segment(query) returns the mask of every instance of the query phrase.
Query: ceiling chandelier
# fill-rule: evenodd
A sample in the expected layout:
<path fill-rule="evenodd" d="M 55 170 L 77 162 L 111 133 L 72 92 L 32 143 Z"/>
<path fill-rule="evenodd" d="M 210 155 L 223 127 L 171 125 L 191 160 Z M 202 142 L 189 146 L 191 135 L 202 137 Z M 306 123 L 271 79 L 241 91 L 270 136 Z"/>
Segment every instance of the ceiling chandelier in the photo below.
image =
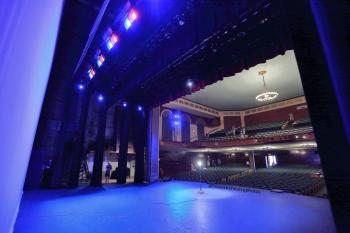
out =
<path fill-rule="evenodd" d="M 262 76 L 263 84 L 263 86 L 264 92 L 256 96 L 256 100 L 260 102 L 264 102 L 271 101 L 275 99 L 276 99 L 279 94 L 276 92 L 268 91 L 265 80 L 264 75 L 268 72 L 265 70 L 263 70 L 258 73 L 258 74 Z"/>

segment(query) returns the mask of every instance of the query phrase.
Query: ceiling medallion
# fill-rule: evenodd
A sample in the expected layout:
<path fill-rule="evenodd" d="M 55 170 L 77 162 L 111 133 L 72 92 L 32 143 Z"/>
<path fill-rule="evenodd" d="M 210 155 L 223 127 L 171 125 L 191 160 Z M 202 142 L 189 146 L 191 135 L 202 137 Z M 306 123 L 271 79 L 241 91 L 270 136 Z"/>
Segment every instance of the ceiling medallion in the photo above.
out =
<path fill-rule="evenodd" d="M 256 100 L 260 102 L 266 102 L 271 101 L 275 99 L 276 99 L 279 94 L 277 92 L 269 91 L 268 91 L 265 80 L 264 75 L 268 72 L 265 70 L 263 70 L 258 73 L 258 74 L 262 76 L 263 82 L 263 84 L 264 92 L 256 96 Z"/>

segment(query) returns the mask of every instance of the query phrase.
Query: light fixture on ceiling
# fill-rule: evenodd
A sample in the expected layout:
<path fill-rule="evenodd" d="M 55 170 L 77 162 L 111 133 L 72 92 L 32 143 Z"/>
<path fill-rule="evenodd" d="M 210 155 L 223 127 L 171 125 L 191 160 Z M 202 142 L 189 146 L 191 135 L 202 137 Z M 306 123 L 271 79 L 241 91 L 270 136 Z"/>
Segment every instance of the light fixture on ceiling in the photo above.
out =
<path fill-rule="evenodd" d="M 276 92 L 268 91 L 265 80 L 264 75 L 268 72 L 265 70 L 263 70 L 258 73 L 258 74 L 262 76 L 264 92 L 256 96 L 256 100 L 260 102 L 266 102 L 271 101 L 275 99 L 276 99 L 279 94 Z"/>

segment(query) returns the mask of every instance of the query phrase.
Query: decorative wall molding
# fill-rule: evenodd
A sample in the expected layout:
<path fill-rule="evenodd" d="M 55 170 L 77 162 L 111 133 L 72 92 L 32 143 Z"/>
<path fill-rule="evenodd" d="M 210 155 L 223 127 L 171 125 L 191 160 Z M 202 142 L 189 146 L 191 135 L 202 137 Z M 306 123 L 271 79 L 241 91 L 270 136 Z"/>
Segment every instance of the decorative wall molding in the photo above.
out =
<path fill-rule="evenodd" d="M 301 97 L 299 97 L 271 104 L 262 106 L 260 107 L 250 109 L 243 111 L 245 116 L 263 112 L 269 111 L 282 108 L 293 106 L 301 104 L 306 104 L 304 105 L 307 109 L 306 100 L 304 96 Z"/>
<path fill-rule="evenodd" d="M 176 100 L 169 103 L 163 105 L 166 107 L 174 108 L 174 105 L 186 108 L 190 110 L 194 110 L 195 111 L 200 112 L 211 115 L 212 116 L 219 117 L 219 111 L 216 110 L 207 106 L 203 105 L 187 100 L 183 98 L 180 98 Z"/>
<path fill-rule="evenodd" d="M 164 105 L 167 107 L 167 105 L 171 108 L 174 108 L 174 106 L 180 106 L 186 108 L 190 110 L 198 111 L 203 113 L 218 117 L 231 116 L 245 116 L 254 114 L 273 110 L 292 106 L 297 105 L 303 104 L 302 106 L 298 106 L 296 110 L 299 110 L 307 108 L 305 96 L 302 96 L 291 99 L 254 108 L 249 109 L 241 111 L 219 111 L 213 108 L 190 101 L 183 98 L 180 98 L 176 100 Z M 170 104 L 173 106 L 169 106 Z"/>

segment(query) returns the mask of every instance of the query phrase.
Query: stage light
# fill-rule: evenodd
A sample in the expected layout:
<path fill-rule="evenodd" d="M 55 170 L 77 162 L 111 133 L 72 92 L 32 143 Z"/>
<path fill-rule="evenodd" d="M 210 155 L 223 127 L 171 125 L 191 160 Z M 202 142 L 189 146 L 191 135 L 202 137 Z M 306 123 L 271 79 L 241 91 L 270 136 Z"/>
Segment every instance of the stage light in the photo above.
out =
<path fill-rule="evenodd" d="M 138 15 L 137 11 L 133 9 L 129 12 L 129 16 L 128 17 L 131 23 L 137 19 Z"/>
<path fill-rule="evenodd" d="M 85 88 L 83 84 L 79 84 L 78 87 L 79 90 L 83 90 Z"/>
<path fill-rule="evenodd" d="M 180 115 L 176 114 L 175 116 L 174 114 L 174 118 L 180 118 Z"/>
<path fill-rule="evenodd" d="M 111 50 L 114 46 L 119 40 L 119 37 L 115 34 L 114 33 L 108 38 L 107 42 L 107 46 L 108 50 Z"/>
<path fill-rule="evenodd" d="M 175 120 L 174 125 L 180 125 L 180 124 L 177 120 L 176 122 Z"/>
<path fill-rule="evenodd" d="M 204 194 L 204 192 L 202 190 L 202 168 L 203 164 L 202 160 L 198 160 L 197 163 L 198 168 L 199 166 L 199 172 L 200 178 L 199 183 L 200 181 L 200 188 L 198 194 Z"/>
<path fill-rule="evenodd" d="M 140 105 L 139 106 L 138 104 L 137 109 L 140 113 L 143 109 L 144 108 Z"/>
<path fill-rule="evenodd" d="M 123 102 L 122 103 L 122 107 L 125 108 L 128 106 L 127 102 L 125 101 Z"/>
<path fill-rule="evenodd" d="M 186 84 L 188 86 L 186 87 L 192 88 L 193 86 L 193 81 L 192 80 L 188 80 Z"/>
<path fill-rule="evenodd" d="M 105 58 L 101 53 L 98 57 L 97 62 L 98 67 L 99 67 L 104 63 L 105 59 Z"/>
<path fill-rule="evenodd" d="M 126 19 L 124 23 L 124 26 L 127 31 L 131 26 L 132 24 L 129 19 Z"/>
<path fill-rule="evenodd" d="M 133 22 L 138 18 L 138 14 L 136 10 L 132 9 L 129 13 L 126 19 L 125 18 L 124 26 L 127 31 L 130 27 L 131 27 Z"/>
<path fill-rule="evenodd" d="M 98 101 L 101 102 L 105 99 L 104 98 L 102 94 L 99 94 L 98 97 Z"/>
<path fill-rule="evenodd" d="M 89 78 L 92 79 L 95 75 L 96 74 L 95 70 L 91 67 L 90 68 L 88 71 Z"/>

